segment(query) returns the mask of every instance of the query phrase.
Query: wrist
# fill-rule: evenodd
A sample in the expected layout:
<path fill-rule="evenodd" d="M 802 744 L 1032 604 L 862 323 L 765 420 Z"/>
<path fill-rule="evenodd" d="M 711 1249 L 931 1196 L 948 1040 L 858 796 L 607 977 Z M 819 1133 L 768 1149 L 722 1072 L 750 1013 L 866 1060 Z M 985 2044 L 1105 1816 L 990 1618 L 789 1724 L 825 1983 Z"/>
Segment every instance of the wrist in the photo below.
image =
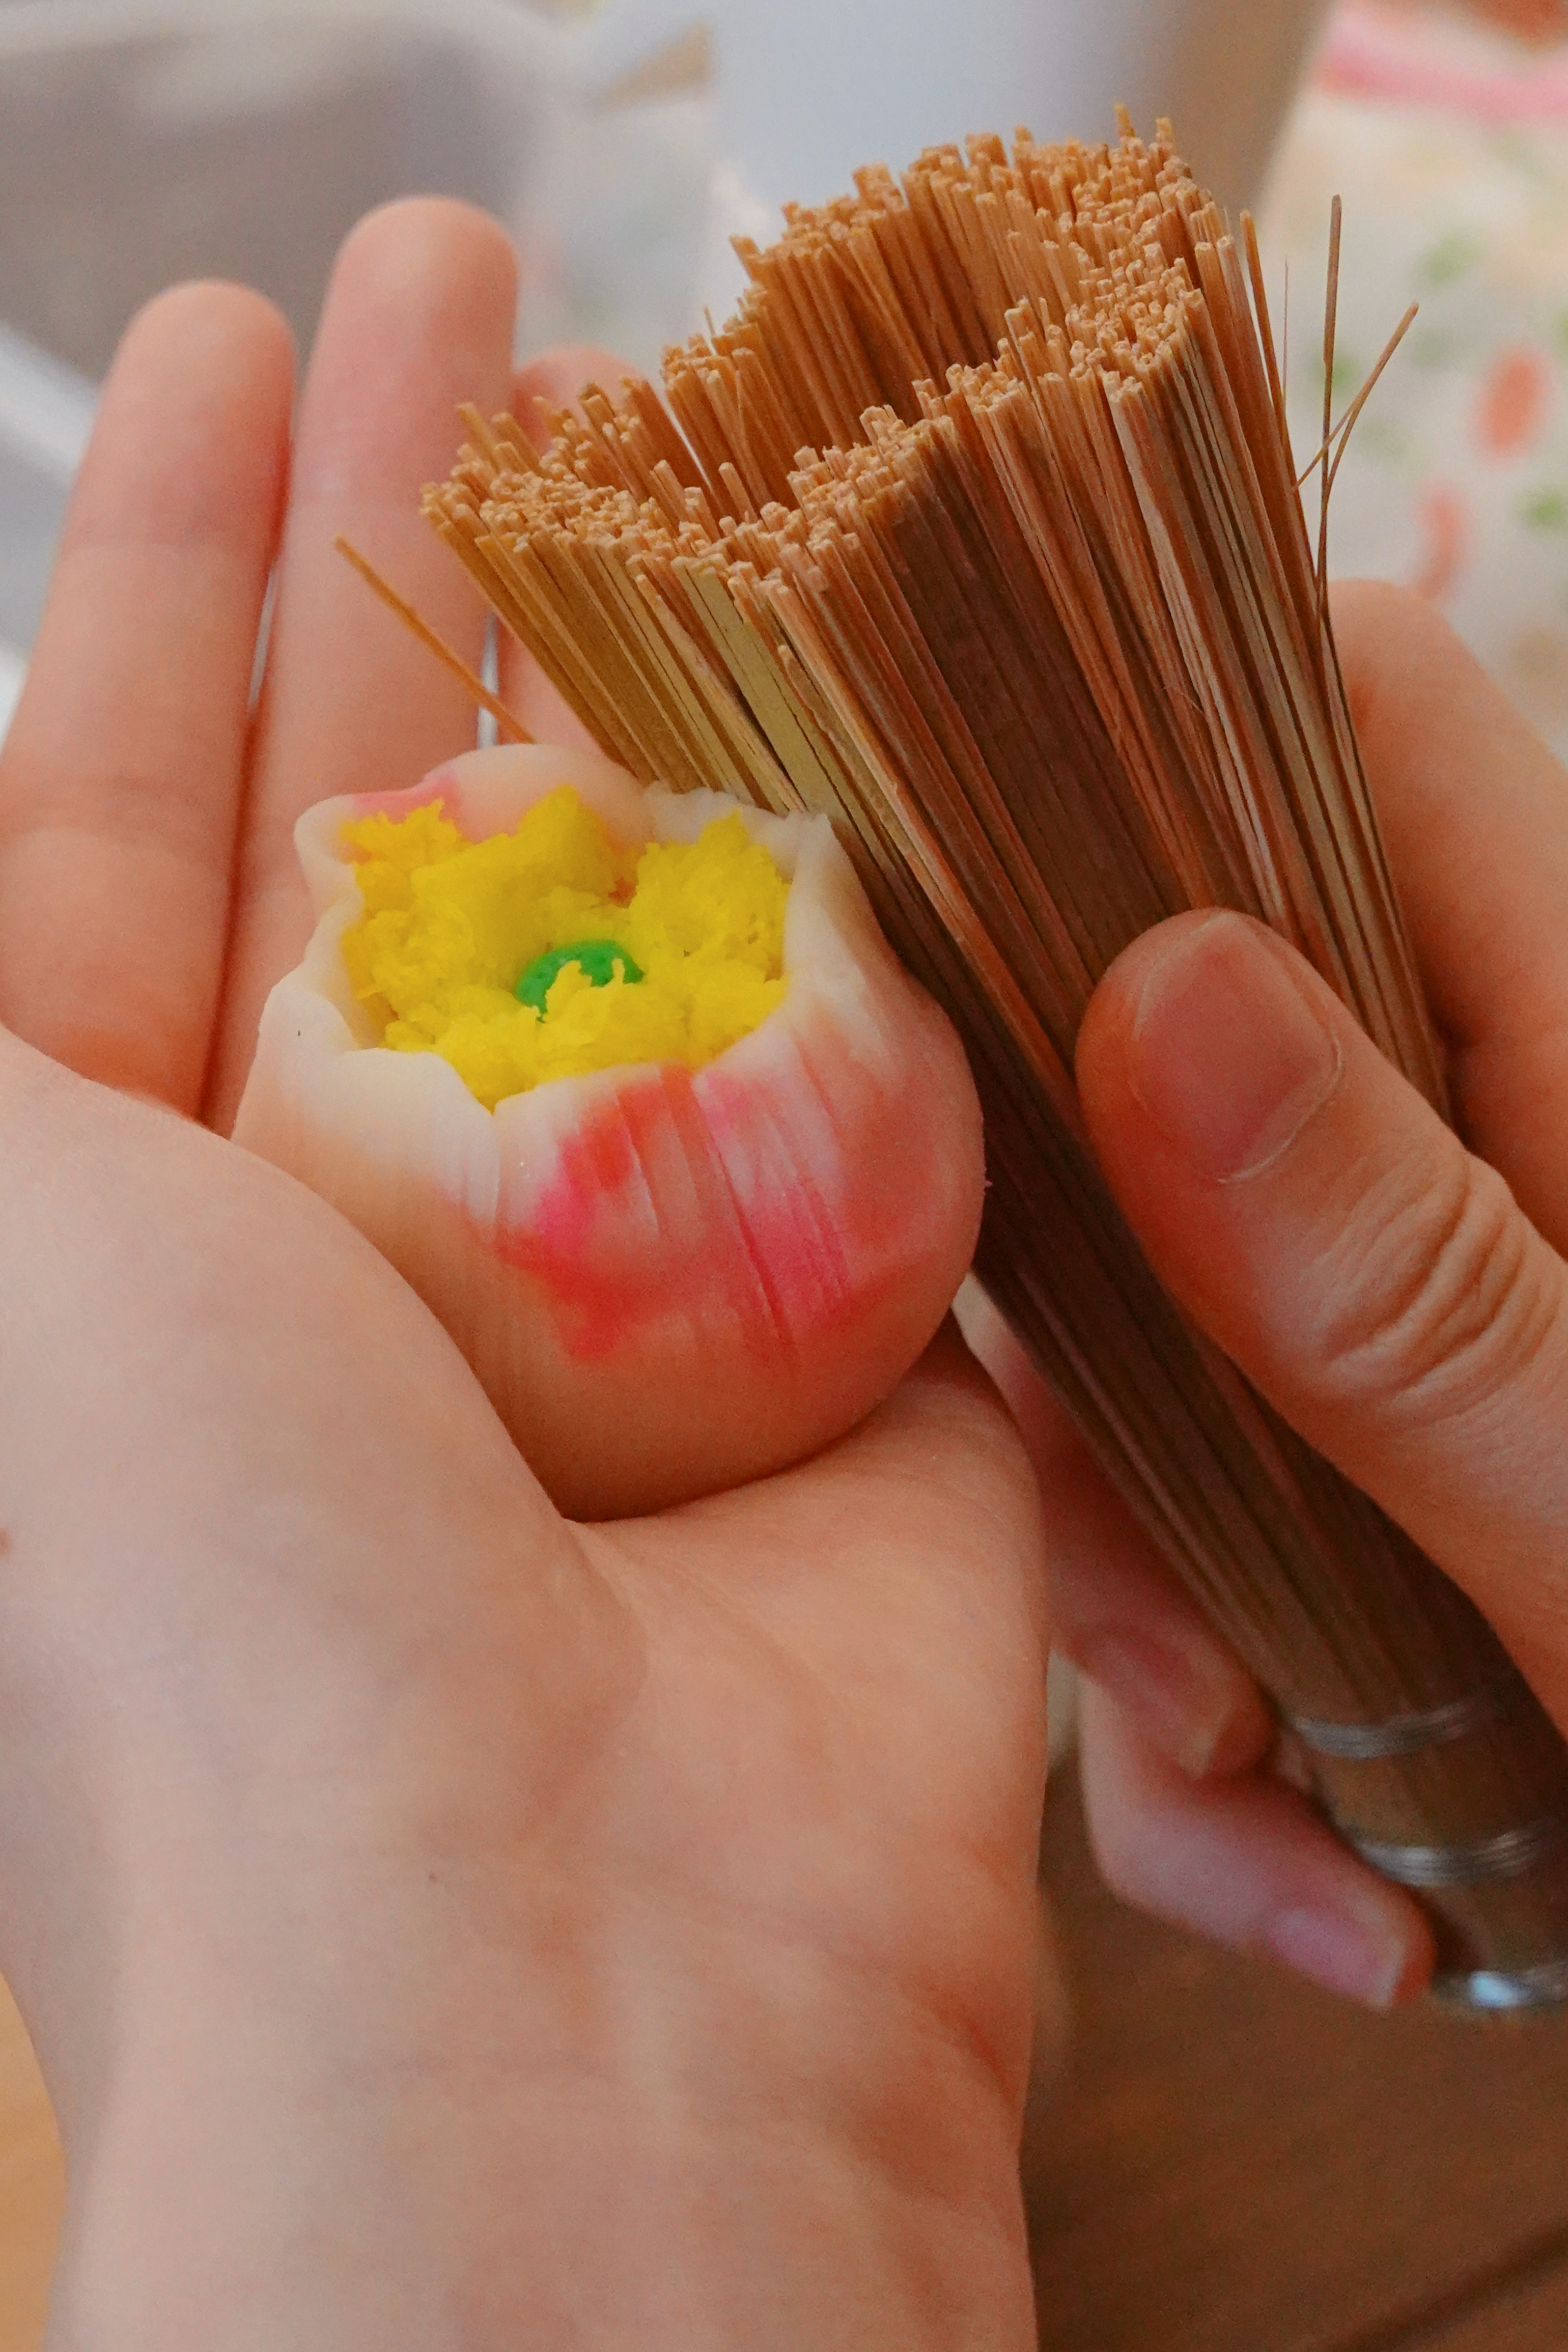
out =
<path fill-rule="evenodd" d="M 353 1947 L 331 1940 L 332 1893 L 303 1876 L 291 1885 L 298 1933 L 279 1938 L 279 1889 L 258 1888 L 258 1919 L 170 1937 L 122 2028 L 114 2091 L 98 2119 L 72 2210 L 55 2352 L 172 2352 L 201 2336 L 215 2306 L 232 2312 L 235 2352 L 295 2340 L 348 2352 L 584 2344 L 646 2352 L 810 2344 L 816 2352 L 1023 2347 L 1033 2340 L 1016 2168 L 1016 2084 L 901 1990 L 813 1954 L 536 1875 L 526 1858 L 426 1851 L 379 1855 L 380 1887 L 360 1856 Z"/>

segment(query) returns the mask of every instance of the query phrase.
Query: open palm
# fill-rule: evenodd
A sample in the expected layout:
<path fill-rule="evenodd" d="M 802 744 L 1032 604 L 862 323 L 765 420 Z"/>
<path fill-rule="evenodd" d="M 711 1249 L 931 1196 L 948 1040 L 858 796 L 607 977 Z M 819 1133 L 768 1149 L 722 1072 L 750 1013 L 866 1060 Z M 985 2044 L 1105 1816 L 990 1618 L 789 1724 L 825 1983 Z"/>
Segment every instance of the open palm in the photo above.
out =
<path fill-rule="evenodd" d="M 331 549 L 346 530 L 474 661 L 483 624 L 468 585 L 417 519 L 417 488 L 447 462 L 457 404 L 510 404 L 513 262 L 498 230 L 457 206 L 418 203 L 374 217 L 343 252 L 289 448 L 291 362 L 282 325 L 257 298 L 210 287 L 166 296 L 133 327 L 105 395 L 0 787 L 0 1118 L 5 1121 L 0 1516 L 32 1572 L 0 1600 L 10 1704 L 0 1746 L 22 1800 L 0 1840 L 9 1969 L 52 2074 L 74 2173 L 55 2343 L 179 2341 L 172 2295 L 226 2294 L 259 2263 L 244 2343 L 1020 2346 L 1033 2340 L 1014 2166 L 1027 2046 L 1044 1684 L 1035 1492 L 1005 1414 L 951 1336 L 859 1432 L 795 1472 L 654 1519 L 583 1530 L 560 1521 L 444 1335 L 390 1269 L 321 1202 L 225 1142 L 262 1000 L 310 929 L 290 837 L 300 810 L 337 792 L 406 785 L 473 740 L 471 709 L 366 596 Z M 170 2274 L 160 2164 L 197 2183 L 209 2225 Z M 273 565 L 278 581 L 263 694 L 251 710 L 253 654 Z M 508 697 L 537 709 L 543 688 L 517 670 Z"/>

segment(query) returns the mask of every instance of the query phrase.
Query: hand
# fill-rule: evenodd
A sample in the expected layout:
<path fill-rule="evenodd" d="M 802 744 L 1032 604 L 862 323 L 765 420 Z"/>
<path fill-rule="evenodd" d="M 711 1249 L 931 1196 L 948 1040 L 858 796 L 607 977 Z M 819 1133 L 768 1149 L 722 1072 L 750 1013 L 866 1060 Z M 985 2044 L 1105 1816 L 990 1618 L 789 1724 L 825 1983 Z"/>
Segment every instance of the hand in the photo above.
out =
<path fill-rule="evenodd" d="M 509 400 L 512 260 L 494 227 L 456 206 L 420 203 L 374 217 L 341 258 L 289 454 L 291 367 L 282 326 L 258 299 L 222 288 L 165 296 L 133 326 L 108 388 L 0 784 L 0 1516 L 8 1552 L 0 1583 L 0 1948 L 58 2100 L 71 2188 L 51 2336 L 55 2352 L 205 2343 L 218 2307 L 229 2347 L 680 2346 L 1025 2347 L 1035 2340 L 1016 2168 L 1030 2022 L 1045 1645 L 1034 1485 L 1004 1410 L 951 1335 L 855 1436 L 795 1473 L 656 1520 L 588 1530 L 556 1517 L 445 1336 L 385 1264 L 317 1200 L 222 1139 L 266 987 L 295 959 L 310 923 L 289 836 L 300 807 L 341 790 L 408 783 L 471 739 L 471 714 L 332 554 L 338 529 L 363 542 L 471 660 L 483 629 L 466 582 L 416 519 L 417 487 L 447 463 L 458 399 Z M 260 707 L 248 710 L 255 634 L 273 559 L 279 590 Z"/>
<path fill-rule="evenodd" d="M 1560 1726 L 1568 1727 L 1568 1277 L 1560 1254 L 1568 1244 L 1568 779 L 1431 609 L 1393 590 L 1360 585 L 1339 592 L 1335 625 L 1368 771 L 1449 1066 L 1465 1150 L 1375 1053 L 1292 951 L 1238 919 L 1182 918 L 1135 944 L 1102 983 L 1079 1041 L 1079 1081 L 1096 1148 L 1121 1202 L 1166 1283 L 1276 1406 L 1390 1513 L 1485 1611 Z M 1084 1725 L 1084 1787 L 1102 1866 L 1121 1894 L 1229 1943 L 1263 1947 L 1347 1993 L 1385 2003 L 1416 1990 L 1430 1972 L 1430 1944 L 1415 1906 L 1361 1870 L 1272 1770 L 1273 1732 L 1256 1689 L 1135 1534 L 1020 1366 L 994 1356 L 1032 1430 L 1054 1538 L 1058 1639 L 1092 1678 Z"/>

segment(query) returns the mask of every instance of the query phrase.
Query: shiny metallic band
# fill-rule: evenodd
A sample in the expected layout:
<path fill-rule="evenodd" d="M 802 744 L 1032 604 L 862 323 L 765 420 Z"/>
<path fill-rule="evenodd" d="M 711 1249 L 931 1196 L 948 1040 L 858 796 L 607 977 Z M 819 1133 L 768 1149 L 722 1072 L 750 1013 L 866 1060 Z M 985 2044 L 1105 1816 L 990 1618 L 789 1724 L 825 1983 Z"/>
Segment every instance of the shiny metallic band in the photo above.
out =
<path fill-rule="evenodd" d="M 1444 1975 L 1436 1979 L 1432 1990 L 1439 1999 L 1454 2006 L 1491 2012 L 1521 2011 L 1559 2005 L 1568 2000 L 1568 1960 L 1558 1960 L 1514 1972 L 1487 1970 Z"/>
<path fill-rule="evenodd" d="M 1357 1851 L 1383 1876 L 1411 1889 L 1434 1889 L 1480 1884 L 1521 1875 L 1568 1843 L 1568 1820 L 1556 1814 L 1473 1844 L 1444 1846 L 1393 1844 L 1363 1838 L 1348 1828 L 1344 1832 Z"/>
<path fill-rule="evenodd" d="M 1508 1714 L 1526 1686 L 1519 1676 L 1510 1675 L 1463 1697 L 1427 1711 L 1393 1717 L 1380 1723 L 1350 1724 L 1299 1717 L 1288 1718 L 1289 1727 L 1313 1752 L 1344 1760 L 1371 1761 L 1409 1757 L 1427 1748 L 1453 1742 Z"/>

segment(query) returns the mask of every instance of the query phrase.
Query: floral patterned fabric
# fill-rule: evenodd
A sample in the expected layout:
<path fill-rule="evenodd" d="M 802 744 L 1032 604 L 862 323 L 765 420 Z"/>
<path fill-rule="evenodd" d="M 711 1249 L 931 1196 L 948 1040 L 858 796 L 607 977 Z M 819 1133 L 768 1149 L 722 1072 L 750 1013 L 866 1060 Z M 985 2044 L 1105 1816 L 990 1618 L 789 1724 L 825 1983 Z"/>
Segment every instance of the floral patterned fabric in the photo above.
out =
<path fill-rule="evenodd" d="M 1329 209 L 1335 192 L 1345 203 L 1334 413 L 1341 415 L 1412 300 L 1421 313 L 1358 425 L 1332 498 L 1330 562 L 1335 574 L 1370 573 L 1405 582 L 1436 600 L 1542 733 L 1568 754 L 1568 49 L 1531 52 L 1495 35 L 1359 1 L 1338 14 L 1273 175 L 1262 221 L 1279 330 L 1288 269 L 1289 415 L 1300 464 L 1308 463 L 1321 438 L 1321 334 Z"/>

